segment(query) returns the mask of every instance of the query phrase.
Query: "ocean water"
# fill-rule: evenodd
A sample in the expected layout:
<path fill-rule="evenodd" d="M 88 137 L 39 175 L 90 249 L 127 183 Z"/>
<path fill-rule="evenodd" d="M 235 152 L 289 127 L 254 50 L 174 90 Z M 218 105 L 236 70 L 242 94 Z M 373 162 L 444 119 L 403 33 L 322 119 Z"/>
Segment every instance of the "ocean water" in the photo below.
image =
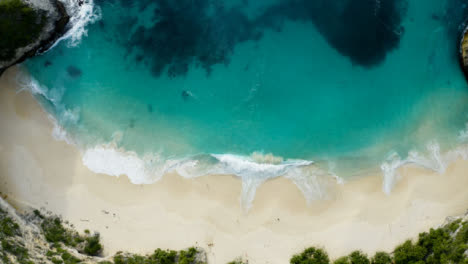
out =
<path fill-rule="evenodd" d="M 468 5 L 461 0 L 265 0 L 258 1 L 238 0 L 87 0 L 81 7 L 67 3 L 74 15 L 73 26 L 66 36 L 48 52 L 25 63 L 23 68 L 31 75 L 22 82 L 34 88 L 38 98 L 58 123 L 57 134 L 65 134 L 83 149 L 85 164 L 95 171 L 117 176 L 125 172 L 135 184 L 152 183 L 169 171 L 177 171 L 186 178 L 208 174 L 233 174 L 243 179 L 242 205 L 248 208 L 254 197 L 256 187 L 269 178 L 283 176 L 291 178 L 310 200 L 326 197 L 323 178 L 333 176 L 343 181 L 377 168 L 383 170 L 385 191 L 389 192 L 395 181 L 394 168 L 409 162 L 442 171 L 441 154 L 463 144 L 468 115 L 468 86 L 458 64 L 457 49 L 461 27 L 468 14 Z"/>

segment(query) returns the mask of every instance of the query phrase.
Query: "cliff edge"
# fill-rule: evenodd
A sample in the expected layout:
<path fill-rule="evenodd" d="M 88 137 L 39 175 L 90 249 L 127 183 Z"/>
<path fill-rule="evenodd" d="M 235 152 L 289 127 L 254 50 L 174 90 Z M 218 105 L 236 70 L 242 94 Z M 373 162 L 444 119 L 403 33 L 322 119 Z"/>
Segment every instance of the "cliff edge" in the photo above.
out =
<path fill-rule="evenodd" d="M 66 32 L 68 23 L 70 18 L 62 2 L 55 0 L 38 1 L 38 3 L 26 0 L 0 0 L 0 75 L 9 67 L 37 54 L 46 51 Z"/>

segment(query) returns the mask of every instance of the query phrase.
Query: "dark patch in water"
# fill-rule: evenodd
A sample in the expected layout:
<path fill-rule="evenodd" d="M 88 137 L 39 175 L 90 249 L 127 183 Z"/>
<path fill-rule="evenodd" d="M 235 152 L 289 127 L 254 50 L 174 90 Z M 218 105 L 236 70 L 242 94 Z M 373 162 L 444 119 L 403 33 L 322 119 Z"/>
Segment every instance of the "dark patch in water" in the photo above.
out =
<path fill-rule="evenodd" d="M 135 124 L 136 120 L 132 118 L 131 120 L 130 118 L 129 124 L 129 128 L 134 128 L 135 126 Z"/>
<path fill-rule="evenodd" d="M 47 59 L 44 63 L 44 67 L 48 67 L 52 65 L 52 62 L 48 60 Z"/>
<path fill-rule="evenodd" d="M 141 26 L 132 31 L 125 25 L 122 30 L 128 32 L 130 40 L 126 42 L 128 54 L 132 54 L 137 62 L 143 61 L 148 64 L 154 76 L 158 77 L 166 73 L 169 77 L 185 76 L 192 66 L 202 67 L 209 75 L 214 65 L 219 64 L 228 65 L 236 45 L 248 41 L 258 41 L 266 29 L 281 31 L 286 20 L 314 25 L 331 46 L 344 56 L 348 57 L 354 64 L 371 67 L 381 63 L 389 52 L 397 48 L 404 29 L 401 24 L 406 8 L 406 0 L 363 0 L 359 1 L 351 0 L 334 1 L 326 0 L 283 0 L 276 4 L 267 8 L 257 18 L 249 18 L 243 11 L 243 5 L 226 8 L 221 0 L 156 0 L 152 1 L 138 1 L 140 10 L 153 3 L 158 7 L 153 10 L 153 25 L 148 27 Z M 120 0 L 123 6 L 132 5 L 130 0 Z M 129 25 L 130 17 L 123 24 Z"/>
<path fill-rule="evenodd" d="M 441 16 L 437 14 L 433 14 L 432 13 L 431 18 L 436 21 L 440 21 L 441 20 Z"/>
<path fill-rule="evenodd" d="M 399 42 L 405 29 L 400 25 L 406 12 L 407 4 L 406 0 L 379 0 L 381 1 L 367 0 L 358 1 L 350 0 L 335 1 L 323 0 L 286 0 L 276 6 L 271 7 L 264 15 L 272 20 L 281 15 L 286 19 L 304 22 L 311 22 L 325 38 L 329 44 L 344 56 L 349 57 L 352 63 L 367 67 L 375 66 L 383 61 L 388 53 L 398 47 Z"/>
<path fill-rule="evenodd" d="M 156 0 L 157 7 L 153 13 L 156 23 L 148 28 L 140 26 L 132 35 L 129 44 L 129 48 L 138 47 L 150 63 L 151 71 L 156 77 L 167 71 L 168 76 L 173 77 L 186 74 L 191 64 L 203 67 L 209 75 L 214 64 L 228 64 L 235 45 L 240 42 L 261 38 L 258 30 L 238 8 L 225 8 L 219 1 L 201 0 Z"/>
<path fill-rule="evenodd" d="M 153 113 L 153 106 L 150 104 L 147 105 L 147 110 L 149 113 Z"/>
<path fill-rule="evenodd" d="M 68 66 L 66 70 L 70 77 L 74 78 L 78 78 L 81 77 L 82 73 L 82 71 L 78 68 L 74 66 L 70 65 L 71 66 Z"/>
<path fill-rule="evenodd" d="M 181 94 L 183 99 L 186 100 L 188 100 L 191 96 L 191 95 L 190 91 L 184 90 Z"/>

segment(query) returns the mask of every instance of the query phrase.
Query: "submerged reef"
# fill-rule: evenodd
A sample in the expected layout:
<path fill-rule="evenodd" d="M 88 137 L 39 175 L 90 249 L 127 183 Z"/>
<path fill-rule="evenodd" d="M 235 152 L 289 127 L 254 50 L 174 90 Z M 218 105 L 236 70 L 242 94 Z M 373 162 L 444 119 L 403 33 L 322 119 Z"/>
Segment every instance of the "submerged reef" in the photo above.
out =
<path fill-rule="evenodd" d="M 407 0 L 392 0 L 360 1 L 347 0 L 343 1 L 313 0 L 315 1 L 303 0 L 285 0 L 279 4 L 270 8 L 261 18 L 260 24 L 268 20 L 270 24 L 274 20 L 279 18 L 302 22 L 305 23 L 309 22 L 314 25 L 327 41 L 329 45 L 335 49 L 341 54 L 349 58 L 353 64 L 369 67 L 374 66 L 384 61 L 387 53 L 397 48 L 400 40 L 405 31 L 401 24 L 407 9 Z"/>
<path fill-rule="evenodd" d="M 128 54 L 132 54 L 136 62 L 143 62 L 149 65 L 152 73 L 157 77 L 164 73 L 171 77 L 187 74 L 190 66 L 202 67 L 209 74 L 215 64 L 228 64 L 236 45 L 248 41 L 257 41 L 261 39 L 266 30 L 282 31 L 285 21 L 292 21 L 309 25 L 316 28 L 322 34 L 329 44 L 341 54 L 349 58 L 353 64 L 369 67 L 377 65 L 383 61 L 388 53 L 397 48 L 404 31 L 401 23 L 406 12 L 407 0 L 350 1 L 304 0 L 281 0 L 277 3 L 264 8 L 259 14 L 253 17 L 247 15 L 248 0 L 237 6 L 226 7 L 221 0 L 172 0 L 140 1 L 133 3 L 126 0 L 118 0 L 122 6 L 136 5 L 141 10 L 152 10 L 152 25 L 137 25 L 132 31 L 123 26 L 122 32 L 129 34 L 125 37 Z M 134 17 L 124 17 L 125 25 L 133 25 L 138 20 Z"/>
<path fill-rule="evenodd" d="M 102 257 L 103 247 L 100 241 L 99 233 L 91 233 L 88 229 L 81 234 L 77 232 L 71 224 L 50 213 L 32 209 L 23 214 L 18 214 L 18 212 L 0 197 L 0 263 L 10 264 L 17 263 L 22 264 L 45 263 L 64 264 L 87 263 L 114 264 L 207 264 L 206 254 L 203 249 L 194 247 L 179 251 L 156 249 L 152 254 L 142 255 L 120 252 L 112 256 Z M 397 246 L 391 253 L 383 252 L 377 252 L 371 258 L 366 254 L 358 250 L 332 261 L 324 249 L 315 247 L 308 248 L 290 259 L 291 264 L 401 264 L 440 264 L 451 263 L 468 264 L 468 214 L 462 217 L 448 218 L 445 224 L 440 227 L 420 234 L 416 240 L 408 240 Z M 227 263 L 230 264 L 248 264 L 248 260 L 240 258 Z"/>
<path fill-rule="evenodd" d="M 37 6 L 23 0 L 4 0 L 0 2 L 0 74 L 7 68 L 11 66 L 50 48 L 55 42 L 65 31 L 70 18 L 66 11 L 65 6 L 58 0 L 48 0 L 46 5 Z"/>

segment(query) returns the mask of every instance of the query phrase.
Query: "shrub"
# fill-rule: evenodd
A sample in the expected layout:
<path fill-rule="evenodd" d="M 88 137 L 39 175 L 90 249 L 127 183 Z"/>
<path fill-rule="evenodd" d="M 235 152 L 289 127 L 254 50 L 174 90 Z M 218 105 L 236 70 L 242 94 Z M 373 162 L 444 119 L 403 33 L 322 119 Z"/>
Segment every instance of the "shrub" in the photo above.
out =
<path fill-rule="evenodd" d="M 81 263 L 81 260 L 75 257 L 69 253 L 67 252 L 63 252 L 61 256 L 63 261 L 64 261 L 64 264 L 74 264 Z"/>
<path fill-rule="evenodd" d="M 330 262 L 328 255 L 324 250 L 312 247 L 303 251 L 301 254 L 293 256 L 290 261 L 291 264 L 329 264 Z"/>
<path fill-rule="evenodd" d="M 371 261 L 372 264 L 391 264 L 393 263 L 390 254 L 389 254 L 385 252 L 377 252 L 374 256 Z"/>
<path fill-rule="evenodd" d="M 168 264 L 175 263 L 176 263 L 177 252 L 172 250 L 164 250 L 158 249 L 154 251 L 154 252 L 149 258 L 154 261 L 154 263 Z"/>
<path fill-rule="evenodd" d="M 0 209 L 0 238 L 5 237 L 9 237 L 21 234 L 19 229 L 19 225 L 15 222 L 14 222 L 12 218 L 8 217 L 6 212 Z"/>
<path fill-rule="evenodd" d="M 343 256 L 345 257 L 341 257 L 334 261 L 333 264 L 349 264 L 351 263 L 349 257 L 347 256 Z"/>
<path fill-rule="evenodd" d="M 71 234 L 68 233 L 66 229 L 63 225 L 61 219 L 57 217 L 53 218 L 47 218 L 42 222 L 41 227 L 44 233 L 44 235 L 47 241 L 53 243 L 63 242 L 66 245 L 71 245 L 74 239 L 72 238 Z"/>
<path fill-rule="evenodd" d="M 51 260 L 52 263 L 57 264 L 61 264 L 64 262 L 60 259 L 55 257 L 54 256 Z"/>
<path fill-rule="evenodd" d="M 189 248 L 187 251 L 183 250 L 179 252 L 179 258 L 178 262 L 181 264 L 190 264 L 194 262 L 196 258 L 196 255 L 198 251 L 195 248 L 191 247 L 193 248 Z"/>
<path fill-rule="evenodd" d="M 442 228 L 437 229 L 430 229 L 429 233 L 425 232 L 419 235 L 418 245 L 422 247 L 426 250 L 425 262 L 432 264 L 438 264 L 447 263 L 452 250 L 453 246 L 452 240 L 448 229 Z"/>
<path fill-rule="evenodd" d="M 394 256 L 395 264 L 420 264 L 424 263 L 424 258 L 427 252 L 425 248 L 418 245 L 415 245 L 409 240 L 403 244 L 397 247 L 394 252 Z"/>
<path fill-rule="evenodd" d="M 18 263 L 23 264 L 33 264 L 29 259 L 29 257 L 28 250 L 21 244 L 19 242 L 13 241 L 8 242 L 7 240 L 2 240 L 1 243 L 2 250 L 5 254 L 7 252 L 15 256 Z"/>
<path fill-rule="evenodd" d="M 86 238 L 86 242 L 84 250 L 85 254 L 92 256 L 97 256 L 101 253 L 103 248 L 101 244 L 100 243 L 100 237 L 97 233 L 92 236 L 90 236 Z"/>
<path fill-rule="evenodd" d="M 232 261 L 226 264 L 248 264 L 248 262 L 244 261 L 240 258 L 237 259 Z"/>
<path fill-rule="evenodd" d="M 353 251 L 349 256 L 349 257 L 351 264 L 370 264 L 370 260 L 368 259 L 367 255 L 363 253 L 360 251 Z"/>

